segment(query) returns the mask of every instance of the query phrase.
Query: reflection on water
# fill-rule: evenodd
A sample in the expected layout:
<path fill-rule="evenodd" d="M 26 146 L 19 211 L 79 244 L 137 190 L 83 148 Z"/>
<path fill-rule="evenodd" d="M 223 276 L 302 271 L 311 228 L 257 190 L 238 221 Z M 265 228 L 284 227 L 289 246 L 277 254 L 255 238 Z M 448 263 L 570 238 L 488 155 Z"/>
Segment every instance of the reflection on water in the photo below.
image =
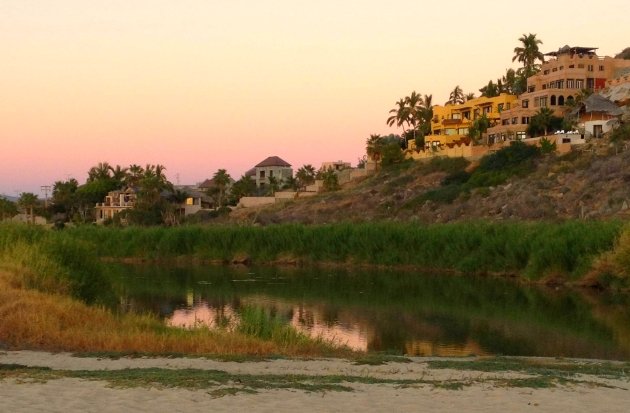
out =
<path fill-rule="evenodd" d="M 241 310 L 246 307 L 261 308 L 312 337 L 319 337 L 357 350 L 372 351 L 389 351 L 402 354 L 428 356 L 506 355 L 576 357 L 612 359 L 630 359 L 630 299 L 626 296 L 604 296 L 574 291 L 554 291 L 521 286 L 502 280 L 389 272 L 365 271 L 359 273 L 325 270 L 238 269 L 222 267 L 160 268 L 156 266 L 133 266 L 113 265 L 111 269 L 111 278 L 120 298 L 120 308 L 125 311 L 152 312 L 161 316 L 168 325 L 186 328 L 205 327 L 233 329 L 239 324 Z"/>

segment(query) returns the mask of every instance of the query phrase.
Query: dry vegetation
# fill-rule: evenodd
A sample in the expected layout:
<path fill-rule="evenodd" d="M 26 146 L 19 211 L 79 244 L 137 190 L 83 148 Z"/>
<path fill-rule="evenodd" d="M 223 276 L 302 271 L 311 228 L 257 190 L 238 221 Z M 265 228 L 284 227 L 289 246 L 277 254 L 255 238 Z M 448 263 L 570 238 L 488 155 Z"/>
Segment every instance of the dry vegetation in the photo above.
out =
<path fill-rule="evenodd" d="M 536 159 L 534 167 L 528 174 L 513 176 L 501 184 L 476 187 L 459 193 L 449 194 L 443 187 L 444 179 L 451 173 L 420 162 L 409 162 L 382 170 L 378 175 L 348 184 L 339 191 L 259 209 L 235 210 L 230 218 L 232 222 L 268 224 L 294 222 L 313 224 L 340 222 L 358 222 L 378 220 L 413 221 L 425 223 L 440 223 L 475 219 L 494 220 L 542 220 L 627 218 L 630 214 L 630 151 L 612 147 L 606 139 L 585 145 L 566 155 L 544 155 Z M 467 169 L 474 169 L 474 164 Z"/>

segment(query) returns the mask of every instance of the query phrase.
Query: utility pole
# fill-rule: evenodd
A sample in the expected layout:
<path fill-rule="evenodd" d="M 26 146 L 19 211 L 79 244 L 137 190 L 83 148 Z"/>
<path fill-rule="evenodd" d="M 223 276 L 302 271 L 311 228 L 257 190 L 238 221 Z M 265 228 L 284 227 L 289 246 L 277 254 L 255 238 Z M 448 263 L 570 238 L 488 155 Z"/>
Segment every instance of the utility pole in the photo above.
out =
<path fill-rule="evenodd" d="M 48 206 L 48 194 L 51 189 L 51 186 L 47 185 L 44 185 L 40 187 L 41 189 L 42 192 L 43 190 L 45 197 L 45 207 L 47 210 Z"/>

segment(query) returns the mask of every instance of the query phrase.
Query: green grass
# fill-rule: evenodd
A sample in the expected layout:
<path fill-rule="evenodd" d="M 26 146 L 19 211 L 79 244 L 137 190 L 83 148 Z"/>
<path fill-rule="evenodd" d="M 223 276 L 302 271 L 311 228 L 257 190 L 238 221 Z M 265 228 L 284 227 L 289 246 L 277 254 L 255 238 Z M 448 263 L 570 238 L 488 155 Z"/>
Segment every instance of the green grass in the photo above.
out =
<path fill-rule="evenodd" d="M 338 262 L 390 266 L 413 266 L 426 269 L 481 273 L 512 273 L 536 281 L 551 272 L 564 274 L 568 279 L 577 280 L 588 270 L 593 259 L 602 253 L 612 249 L 621 229 L 621 222 L 568 221 L 564 222 L 513 222 L 507 223 L 467 222 L 432 225 L 386 222 L 354 224 L 349 223 L 313 226 L 286 224 L 264 227 L 242 226 L 190 226 L 174 228 L 105 228 L 88 226 L 58 231 L 36 230 L 27 226 L 0 226 L 0 253 L 11 250 L 16 244 L 38 249 L 40 255 L 64 268 L 78 295 L 89 298 L 93 289 L 100 288 L 97 258 L 104 257 L 122 258 L 129 257 L 152 260 L 172 260 L 180 258 L 229 262 L 236 256 L 248 256 L 253 263 L 268 263 L 287 256 L 299 258 L 304 263 Z"/>

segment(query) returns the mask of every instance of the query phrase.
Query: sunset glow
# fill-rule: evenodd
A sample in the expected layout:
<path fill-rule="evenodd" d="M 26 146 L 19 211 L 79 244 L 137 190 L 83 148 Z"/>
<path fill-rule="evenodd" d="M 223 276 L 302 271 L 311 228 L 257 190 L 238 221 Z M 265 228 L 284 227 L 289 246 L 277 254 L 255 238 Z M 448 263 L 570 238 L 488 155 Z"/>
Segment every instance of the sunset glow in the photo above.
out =
<path fill-rule="evenodd" d="M 115 165 L 158 163 L 166 165 L 168 178 L 174 183 L 193 184 L 210 177 L 219 168 L 226 168 L 235 179 L 269 155 L 280 156 L 296 168 L 308 162 L 318 167 L 322 161 L 344 160 L 355 165 L 370 134 L 396 132 L 384 123 L 395 101 L 413 91 L 433 95 L 435 103 L 443 104 L 454 85 L 460 85 L 465 92 L 473 92 L 517 65 L 511 61 L 519 35 L 532 32 L 544 42 L 541 51 L 555 50 L 566 44 L 599 47 L 599 55 L 613 55 L 630 45 L 629 2 L 606 0 L 597 3 L 599 16 L 574 2 L 482 3 L 451 1 L 449 5 L 403 0 L 396 3 L 366 0 L 304 2 L 297 0 L 254 1 L 158 0 L 115 0 L 91 2 L 76 0 L 3 0 L 0 4 L 0 53 L 3 62 L 0 74 L 0 193 L 14 196 L 23 190 L 41 194 L 39 188 L 73 176 L 83 184 L 88 168 L 103 160 Z"/>

